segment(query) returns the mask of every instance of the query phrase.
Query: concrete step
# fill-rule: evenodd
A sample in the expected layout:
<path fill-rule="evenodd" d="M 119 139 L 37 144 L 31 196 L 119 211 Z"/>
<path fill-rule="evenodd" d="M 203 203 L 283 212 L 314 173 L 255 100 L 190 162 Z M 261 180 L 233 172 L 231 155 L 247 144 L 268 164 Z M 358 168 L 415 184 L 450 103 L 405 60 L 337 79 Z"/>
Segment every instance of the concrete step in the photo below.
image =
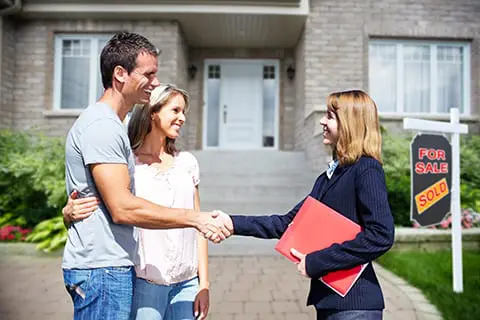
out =
<path fill-rule="evenodd" d="M 292 187 L 287 185 L 274 186 L 259 186 L 256 184 L 245 186 L 232 186 L 228 187 L 222 186 L 218 186 L 202 185 L 200 189 L 200 194 L 203 201 L 214 201 L 218 199 L 228 202 L 241 202 L 246 201 L 253 202 L 257 201 L 262 202 L 275 202 L 281 199 L 289 199 L 293 198 L 296 199 L 306 195 L 310 190 L 311 186 Z"/>
<path fill-rule="evenodd" d="M 204 173 L 263 173 L 286 172 L 290 174 L 299 173 L 310 170 L 307 165 L 304 154 L 301 152 L 262 151 L 210 151 L 196 151 L 192 152 L 196 157 L 199 163 L 201 172 Z"/>
<path fill-rule="evenodd" d="M 262 186 L 266 187 L 271 186 L 279 186 L 286 185 L 292 187 L 304 187 L 311 188 L 313 185 L 318 175 L 316 175 L 311 172 L 302 172 L 300 173 L 296 172 L 286 173 L 284 172 L 276 174 L 260 173 L 216 173 L 216 174 L 201 172 L 200 177 L 200 187 L 207 186 L 220 186 L 224 187 L 235 186 L 246 186 L 254 184 L 257 186 Z"/>
<path fill-rule="evenodd" d="M 285 201 L 282 199 L 276 202 L 242 202 L 234 201 L 236 202 L 217 201 L 213 202 L 208 202 L 201 200 L 201 209 L 204 211 L 208 211 L 217 209 L 223 211 L 227 213 L 235 214 L 250 215 L 261 215 L 280 214 L 284 214 L 288 212 L 299 202 L 303 199 L 306 195 L 291 201 Z"/>

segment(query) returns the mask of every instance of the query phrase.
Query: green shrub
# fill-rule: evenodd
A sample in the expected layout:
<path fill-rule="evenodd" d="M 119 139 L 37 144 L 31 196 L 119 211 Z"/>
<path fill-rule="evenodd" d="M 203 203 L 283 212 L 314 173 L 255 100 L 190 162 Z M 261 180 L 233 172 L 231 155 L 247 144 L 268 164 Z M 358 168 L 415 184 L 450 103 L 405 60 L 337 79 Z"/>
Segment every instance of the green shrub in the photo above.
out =
<path fill-rule="evenodd" d="M 411 225 L 410 218 L 410 198 L 411 194 L 410 173 L 410 142 L 411 138 L 406 136 L 394 136 L 387 134 L 383 134 L 383 142 L 382 155 L 388 193 L 389 201 L 394 219 L 396 225 L 408 226 Z"/>
<path fill-rule="evenodd" d="M 0 133 L 0 198 L 0 226 L 18 226 L 30 228 L 35 226 L 32 233 L 28 235 L 26 240 L 39 243 L 36 248 L 46 251 L 51 251 L 63 246 L 66 240 L 66 231 L 60 211 L 66 202 L 65 183 L 64 146 L 63 138 L 57 138 L 47 137 L 41 134 L 33 132 L 17 132 L 3 129 Z"/>
<path fill-rule="evenodd" d="M 390 205 L 392 210 L 396 225 L 407 226 L 411 226 L 410 215 L 410 199 L 411 195 L 410 168 L 410 148 L 411 136 L 394 136 L 384 132 L 383 139 L 383 160 Z M 461 138 L 461 200 L 462 208 L 470 208 L 476 212 L 480 212 L 480 136 L 476 135 Z"/>
<path fill-rule="evenodd" d="M 64 225 L 62 216 L 56 216 L 56 217 L 40 222 L 28 236 L 27 235 L 26 241 L 38 243 L 36 249 L 38 250 L 42 250 L 46 252 L 51 252 L 61 248 L 65 245 L 67 238 L 67 231 Z"/>
<path fill-rule="evenodd" d="M 57 216 L 66 201 L 64 174 L 65 170 L 64 163 L 64 149 L 63 138 L 53 138 L 31 132 L 18 132 L 3 130 L 0 135 L 0 225 L 14 225 L 26 227 L 32 227 L 44 220 Z"/>

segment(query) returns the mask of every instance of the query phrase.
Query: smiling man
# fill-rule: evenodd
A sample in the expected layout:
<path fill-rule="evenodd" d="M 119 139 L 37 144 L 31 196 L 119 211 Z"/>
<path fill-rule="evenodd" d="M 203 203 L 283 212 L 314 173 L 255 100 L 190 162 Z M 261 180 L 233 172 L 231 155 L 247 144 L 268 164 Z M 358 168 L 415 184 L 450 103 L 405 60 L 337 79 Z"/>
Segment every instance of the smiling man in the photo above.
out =
<path fill-rule="evenodd" d="M 151 91 L 160 84 L 157 77 L 158 51 L 146 38 L 137 34 L 124 32 L 113 36 L 103 49 L 100 57 L 102 80 L 105 90 L 99 101 L 87 107 L 69 131 L 66 142 L 66 178 L 67 194 L 77 189 L 80 196 L 95 196 L 100 199 L 98 208 L 87 218 L 70 224 L 62 263 L 65 285 L 73 300 L 75 319 L 111 319 L 120 320 L 129 318 L 132 300 L 134 274 L 133 269 L 136 240 L 134 226 L 152 229 L 194 227 L 211 240 L 217 242 L 231 234 L 213 213 L 197 212 L 192 210 L 166 208 L 134 196 L 134 157 L 126 131 L 122 121 L 135 104 L 145 104 L 149 102 Z"/>

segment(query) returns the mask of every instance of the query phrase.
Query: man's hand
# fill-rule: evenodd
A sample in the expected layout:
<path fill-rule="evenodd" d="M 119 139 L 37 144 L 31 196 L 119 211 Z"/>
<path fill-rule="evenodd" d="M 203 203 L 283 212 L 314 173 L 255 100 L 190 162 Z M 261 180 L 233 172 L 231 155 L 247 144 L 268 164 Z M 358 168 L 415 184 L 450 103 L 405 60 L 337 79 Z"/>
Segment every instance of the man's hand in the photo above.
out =
<path fill-rule="evenodd" d="M 219 243 L 224 240 L 231 235 L 230 231 L 227 228 L 222 220 L 218 218 L 219 212 L 214 211 L 212 212 L 198 212 L 197 221 L 197 228 L 203 235 L 207 239 L 215 243 Z"/>

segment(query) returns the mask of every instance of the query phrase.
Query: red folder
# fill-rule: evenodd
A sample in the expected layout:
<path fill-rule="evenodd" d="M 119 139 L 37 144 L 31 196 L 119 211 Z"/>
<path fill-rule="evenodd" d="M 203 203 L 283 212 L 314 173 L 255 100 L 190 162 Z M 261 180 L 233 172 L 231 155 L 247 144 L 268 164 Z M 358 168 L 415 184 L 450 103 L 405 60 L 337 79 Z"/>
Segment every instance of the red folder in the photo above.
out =
<path fill-rule="evenodd" d="M 275 249 L 290 260 L 298 263 L 298 259 L 291 254 L 290 249 L 293 248 L 302 253 L 306 254 L 326 248 L 336 243 L 342 243 L 346 241 L 354 239 L 361 230 L 361 226 L 339 213 L 313 198 L 308 196 L 293 220 L 277 244 Z M 367 264 L 363 264 L 348 270 L 341 270 L 329 273 L 320 278 L 322 282 L 343 297 L 347 294 L 365 268 Z"/>

